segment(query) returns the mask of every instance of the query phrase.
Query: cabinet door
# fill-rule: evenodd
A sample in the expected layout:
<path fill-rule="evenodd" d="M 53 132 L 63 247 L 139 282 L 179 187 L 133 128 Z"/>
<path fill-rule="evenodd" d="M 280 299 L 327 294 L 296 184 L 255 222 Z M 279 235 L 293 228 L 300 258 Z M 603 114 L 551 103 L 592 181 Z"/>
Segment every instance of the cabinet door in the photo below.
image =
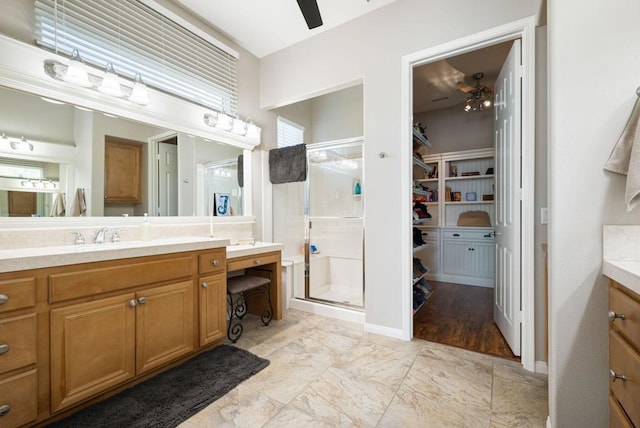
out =
<path fill-rule="evenodd" d="M 105 186 L 104 193 L 105 203 L 142 203 L 142 145 L 138 143 L 118 140 L 109 137 L 105 142 Z"/>
<path fill-rule="evenodd" d="M 226 311 L 226 273 L 200 278 L 199 295 L 199 333 L 200 347 L 217 341 L 225 337 L 227 324 Z"/>
<path fill-rule="evenodd" d="M 135 376 L 135 311 L 134 293 L 51 310 L 51 411 L 56 411 L 68 407 Z"/>
<path fill-rule="evenodd" d="M 476 277 L 489 278 L 494 278 L 495 264 L 495 245 L 492 243 L 474 243 L 468 247 L 472 249 L 472 258 L 471 275 Z"/>
<path fill-rule="evenodd" d="M 443 272 L 447 274 L 458 275 L 470 275 L 471 269 L 471 259 L 470 254 L 472 245 L 468 242 L 464 241 L 457 241 L 443 240 Z"/>
<path fill-rule="evenodd" d="M 193 282 L 189 280 L 181 282 L 154 288 L 136 293 L 136 299 L 138 303 L 136 314 L 136 370 L 139 374 L 157 367 L 188 353 L 194 349 L 194 305 Z"/>

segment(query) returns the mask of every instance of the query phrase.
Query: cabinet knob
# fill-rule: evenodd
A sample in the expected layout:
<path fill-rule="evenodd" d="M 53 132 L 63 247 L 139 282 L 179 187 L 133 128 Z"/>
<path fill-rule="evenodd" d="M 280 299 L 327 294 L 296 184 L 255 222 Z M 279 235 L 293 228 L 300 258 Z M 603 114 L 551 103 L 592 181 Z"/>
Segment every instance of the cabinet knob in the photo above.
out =
<path fill-rule="evenodd" d="M 7 415 L 10 411 L 11 410 L 11 406 L 7 404 L 3 404 L 5 405 L 0 405 L 0 417 Z"/>
<path fill-rule="evenodd" d="M 135 299 L 131 299 L 128 304 L 129 304 L 130 308 L 131 306 L 132 308 L 137 306 L 137 301 Z"/>
<path fill-rule="evenodd" d="M 0 305 L 4 304 L 8 302 L 9 298 L 8 296 L 4 294 L 0 294 Z"/>
<path fill-rule="evenodd" d="M 616 318 L 618 318 L 622 320 L 625 320 L 625 315 L 622 313 L 619 314 L 612 310 L 611 309 L 608 313 L 608 315 L 609 321 L 614 322 Z"/>
<path fill-rule="evenodd" d="M 146 303 L 147 301 L 146 297 L 143 296 L 143 297 L 138 298 L 138 303 L 141 304 L 141 305 Z"/>
<path fill-rule="evenodd" d="M 627 378 L 624 374 L 620 374 L 616 373 L 613 369 L 610 369 L 609 374 L 610 380 L 612 383 L 616 381 L 618 379 L 622 380 L 624 383 L 627 379 Z"/>
<path fill-rule="evenodd" d="M 10 348 L 9 344 L 1 344 L 0 347 L 0 355 L 3 355 L 9 352 Z"/>
<path fill-rule="evenodd" d="M 212 260 L 211 262 L 213 266 L 217 266 L 219 265 L 219 261 L 216 259 Z"/>
<path fill-rule="evenodd" d="M 207 282 L 203 282 L 202 284 L 202 288 L 206 288 L 204 289 L 208 288 L 208 284 Z"/>
<path fill-rule="evenodd" d="M 259 259 L 256 259 L 254 262 L 255 265 L 260 265 L 261 263 Z"/>

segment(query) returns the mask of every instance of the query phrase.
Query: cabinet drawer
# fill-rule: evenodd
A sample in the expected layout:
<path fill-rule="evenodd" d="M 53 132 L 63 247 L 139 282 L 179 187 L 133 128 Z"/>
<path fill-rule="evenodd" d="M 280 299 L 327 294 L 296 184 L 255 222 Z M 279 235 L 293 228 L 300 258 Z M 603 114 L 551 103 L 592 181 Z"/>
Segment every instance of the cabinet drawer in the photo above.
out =
<path fill-rule="evenodd" d="M 36 362 L 36 313 L 0 320 L 0 373 L 4 373 Z"/>
<path fill-rule="evenodd" d="M 0 426 L 5 427 L 14 427 L 21 426 L 37 418 L 37 372 L 35 369 L 0 381 L 0 406 L 3 416 L 0 416 Z"/>
<path fill-rule="evenodd" d="M 618 379 L 610 383 L 610 388 L 613 394 L 629 417 L 632 422 L 636 426 L 640 426 L 640 406 L 637 405 L 640 401 L 640 355 L 627 343 L 623 337 L 614 330 L 609 330 L 609 368 L 618 374 L 627 377 L 626 381 Z"/>
<path fill-rule="evenodd" d="M 252 256 L 242 257 L 230 259 L 227 262 L 227 271 L 232 271 L 251 268 L 252 267 L 256 267 L 262 265 L 279 262 L 280 260 L 280 253 L 278 252 L 276 253 L 269 253 Z"/>
<path fill-rule="evenodd" d="M 192 270 L 192 257 L 177 257 L 174 258 L 127 264 L 102 268 L 90 269 L 69 273 L 54 274 L 49 276 L 49 301 L 52 303 L 81 297 L 85 297 L 132 287 L 162 282 L 191 276 Z"/>
<path fill-rule="evenodd" d="M 199 273 L 203 274 L 223 272 L 226 267 L 226 250 L 222 250 L 218 251 L 205 254 L 201 254 L 199 257 Z"/>
<path fill-rule="evenodd" d="M 35 297 L 36 283 L 35 278 L 31 277 L 4 281 L 0 281 L 0 313 L 23 308 L 31 307 L 35 306 Z"/>
<path fill-rule="evenodd" d="M 614 397 L 610 395 L 609 398 L 609 407 L 610 411 L 609 424 L 609 428 L 634 428 L 631 424 L 626 415 Z"/>
<path fill-rule="evenodd" d="M 619 314 L 624 314 L 625 320 L 617 318 L 609 324 L 614 328 L 619 331 L 630 340 L 633 346 L 640 351 L 640 303 L 638 302 L 615 286 L 609 287 L 609 310 Z"/>
<path fill-rule="evenodd" d="M 492 232 L 495 230 L 491 229 L 482 230 L 474 229 L 469 230 L 464 228 L 458 228 L 456 229 L 443 229 L 442 232 L 443 239 L 449 239 L 472 240 L 480 240 L 489 242 L 493 242 L 494 238 Z"/>

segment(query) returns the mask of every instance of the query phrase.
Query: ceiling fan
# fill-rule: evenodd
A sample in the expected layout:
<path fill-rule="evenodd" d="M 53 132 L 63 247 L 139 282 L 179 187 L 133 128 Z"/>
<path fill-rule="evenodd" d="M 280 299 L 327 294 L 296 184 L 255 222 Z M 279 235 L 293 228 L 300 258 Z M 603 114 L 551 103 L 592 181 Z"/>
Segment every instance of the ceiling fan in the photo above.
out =
<path fill-rule="evenodd" d="M 317 4 L 317 0 L 296 0 L 304 17 L 309 29 L 312 29 L 323 25 L 322 18 L 321 18 L 319 9 Z"/>
<path fill-rule="evenodd" d="M 484 86 L 480 84 L 480 80 L 484 77 L 484 73 L 479 72 L 472 75 L 472 78 L 477 81 L 475 86 L 470 86 L 463 82 L 457 82 L 456 86 L 461 91 L 469 95 L 465 104 L 465 111 L 482 111 L 486 108 L 490 108 L 492 104 L 490 95 L 492 91 L 491 87 Z"/>

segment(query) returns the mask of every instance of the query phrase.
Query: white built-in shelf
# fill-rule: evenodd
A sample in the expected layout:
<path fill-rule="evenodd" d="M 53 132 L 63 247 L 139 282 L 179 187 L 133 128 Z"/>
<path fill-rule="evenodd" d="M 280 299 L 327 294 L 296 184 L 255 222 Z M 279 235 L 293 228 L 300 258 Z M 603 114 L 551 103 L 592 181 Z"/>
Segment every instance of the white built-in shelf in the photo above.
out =
<path fill-rule="evenodd" d="M 465 176 L 449 177 L 445 177 L 445 180 L 450 181 L 459 180 L 480 179 L 490 179 L 494 178 L 494 174 L 491 174 L 487 175 L 477 175 Z"/>
<path fill-rule="evenodd" d="M 414 254 L 423 250 L 430 246 L 430 244 L 426 243 L 428 244 L 426 244 L 416 247 L 413 248 L 413 252 Z"/>
<path fill-rule="evenodd" d="M 437 183 L 438 182 L 438 178 L 425 178 L 423 179 L 418 179 L 414 180 L 414 181 L 422 183 L 433 182 Z"/>
<path fill-rule="evenodd" d="M 426 164 L 425 163 L 414 156 L 413 158 L 413 162 L 415 166 L 416 165 L 424 169 L 424 170 L 431 171 L 432 169 L 432 167 Z"/>
<path fill-rule="evenodd" d="M 478 200 L 476 201 L 446 201 L 445 204 L 448 205 L 462 205 L 481 204 L 492 204 L 496 201 L 490 201 Z"/>
<path fill-rule="evenodd" d="M 420 143 L 429 148 L 431 148 L 431 144 L 427 138 L 422 134 L 414 127 L 413 130 L 413 135 Z"/>

